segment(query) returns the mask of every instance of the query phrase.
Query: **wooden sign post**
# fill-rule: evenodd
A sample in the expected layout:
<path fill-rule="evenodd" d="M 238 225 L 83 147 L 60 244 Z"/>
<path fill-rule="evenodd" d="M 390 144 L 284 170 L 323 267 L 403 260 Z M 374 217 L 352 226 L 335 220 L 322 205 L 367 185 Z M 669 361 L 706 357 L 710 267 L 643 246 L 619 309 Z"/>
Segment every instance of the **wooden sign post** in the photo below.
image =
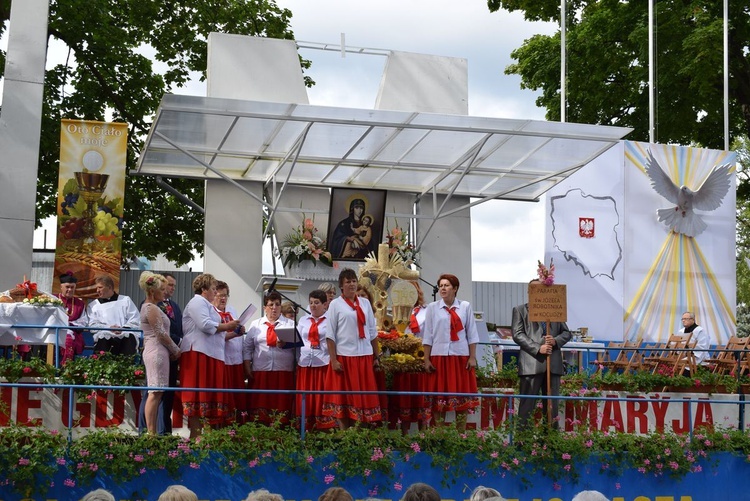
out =
<path fill-rule="evenodd" d="M 566 285 L 545 285 L 541 283 L 530 283 L 528 291 L 529 301 L 528 299 L 529 320 L 533 322 L 546 322 L 546 335 L 550 335 L 550 326 L 551 322 L 567 322 L 567 306 Z M 547 377 L 546 375 L 547 397 L 551 395 L 551 353 L 547 356 L 546 365 Z M 551 417 L 552 413 L 552 403 L 548 398 L 547 403 L 547 421 L 549 426 L 553 425 Z"/>

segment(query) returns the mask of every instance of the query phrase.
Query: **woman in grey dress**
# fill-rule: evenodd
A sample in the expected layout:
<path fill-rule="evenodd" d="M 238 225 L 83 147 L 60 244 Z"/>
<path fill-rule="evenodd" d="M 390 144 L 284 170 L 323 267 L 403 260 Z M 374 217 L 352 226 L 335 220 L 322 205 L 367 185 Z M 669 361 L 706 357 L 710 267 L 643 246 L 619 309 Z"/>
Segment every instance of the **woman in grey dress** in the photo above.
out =
<path fill-rule="evenodd" d="M 169 387 L 169 361 L 178 359 L 180 355 L 180 349 L 169 336 L 170 323 L 169 317 L 159 308 L 158 303 L 164 299 L 166 280 L 164 276 L 145 271 L 140 275 L 139 284 L 146 294 L 146 298 L 140 309 L 141 330 L 143 330 L 144 340 L 143 360 L 146 368 L 147 387 Z M 149 390 L 145 406 L 145 416 L 147 428 L 150 434 L 157 434 L 157 428 L 158 408 L 162 398 L 163 390 Z"/>

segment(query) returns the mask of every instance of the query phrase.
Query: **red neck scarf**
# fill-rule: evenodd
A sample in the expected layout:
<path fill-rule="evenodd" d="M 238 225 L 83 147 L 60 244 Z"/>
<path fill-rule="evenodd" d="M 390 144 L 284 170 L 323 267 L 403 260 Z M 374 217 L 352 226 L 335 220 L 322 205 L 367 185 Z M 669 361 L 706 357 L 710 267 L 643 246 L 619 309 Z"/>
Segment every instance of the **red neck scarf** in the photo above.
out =
<path fill-rule="evenodd" d="M 217 309 L 217 311 L 219 314 L 221 319 L 221 323 L 228 323 L 232 321 L 233 319 L 232 314 L 226 311 L 221 311 Z"/>
<path fill-rule="evenodd" d="M 312 348 L 320 348 L 320 336 L 318 326 L 325 318 L 324 316 L 317 319 L 310 317 L 311 325 L 309 331 L 308 338 L 310 342 Z"/>
<path fill-rule="evenodd" d="M 265 324 L 267 327 L 267 345 L 270 347 L 277 347 L 278 338 L 275 329 L 275 323 L 265 322 Z"/>
<path fill-rule="evenodd" d="M 345 300 L 347 304 L 355 310 L 357 318 L 359 338 L 363 339 L 366 337 L 364 328 L 366 323 L 366 318 L 364 312 L 361 308 L 357 297 L 354 298 L 354 303 L 342 295 L 341 297 Z"/>
<path fill-rule="evenodd" d="M 451 341 L 459 341 L 458 333 L 464 329 L 461 319 L 456 311 L 457 306 L 448 307 L 444 305 L 444 307 L 448 312 L 450 316 L 450 335 Z"/>
<path fill-rule="evenodd" d="M 417 334 L 421 331 L 416 317 L 419 312 L 421 308 L 417 305 L 412 311 L 410 318 L 409 328 L 412 334 Z"/>

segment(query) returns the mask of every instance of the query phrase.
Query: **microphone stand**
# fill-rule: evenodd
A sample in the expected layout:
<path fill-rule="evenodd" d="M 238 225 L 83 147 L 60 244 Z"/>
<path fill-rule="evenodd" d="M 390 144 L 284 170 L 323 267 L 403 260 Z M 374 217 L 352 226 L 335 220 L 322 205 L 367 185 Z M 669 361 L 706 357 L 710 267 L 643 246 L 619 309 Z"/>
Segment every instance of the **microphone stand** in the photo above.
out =
<path fill-rule="evenodd" d="M 294 316 L 293 320 L 294 326 L 294 342 L 288 347 L 285 346 L 283 349 L 293 349 L 293 366 L 292 370 L 293 376 L 294 390 L 296 390 L 298 357 L 297 358 L 298 348 L 304 345 L 297 328 L 298 324 L 297 311 L 300 309 L 310 315 L 310 312 L 285 294 L 275 288 L 277 278 L 275 278 L 268 290 L 268 294 L 273 291 L 279 294 L 284 299 L 285 299 L 291 303 L 294 309 Z M 295 417 L 297 413 L 296 404 L 296 392 L 295 397 L 292 402 L 292 409 Z M 290 421 L 292 421 L 293 416 L 290 416 Z M 301 419 L 305 419 L 303 415 Z"/>
<path fill-rule="evenodd" d="M 424 279 L 423 279 L 420 275 L 419 280 L 432 287 L 432 293 L 433 301 L 436 301 L 437 294 L 439 289 L 438 286 Z"/>

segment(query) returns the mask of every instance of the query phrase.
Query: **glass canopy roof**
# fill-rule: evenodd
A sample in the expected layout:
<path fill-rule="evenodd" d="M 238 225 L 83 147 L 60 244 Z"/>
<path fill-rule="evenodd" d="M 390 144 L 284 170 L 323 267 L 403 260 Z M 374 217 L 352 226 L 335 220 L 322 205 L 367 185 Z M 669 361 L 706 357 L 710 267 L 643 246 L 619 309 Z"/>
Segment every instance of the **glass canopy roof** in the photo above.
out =
<path fill-rule="evenodd" d="M 252 181 L 325 187 L 372 188 L 414 193 L 419 197 L 429 194 L 470 196 L 482 201 L 492 199 L 537 200 L 539 196 L 614 145 L 631 130 L 627 128 L 526 120 L 274 103 L 176 95 L 164 95 L 136 168 L 137 174 L 207 179 L 223 178 L 229 181 Z"/>

